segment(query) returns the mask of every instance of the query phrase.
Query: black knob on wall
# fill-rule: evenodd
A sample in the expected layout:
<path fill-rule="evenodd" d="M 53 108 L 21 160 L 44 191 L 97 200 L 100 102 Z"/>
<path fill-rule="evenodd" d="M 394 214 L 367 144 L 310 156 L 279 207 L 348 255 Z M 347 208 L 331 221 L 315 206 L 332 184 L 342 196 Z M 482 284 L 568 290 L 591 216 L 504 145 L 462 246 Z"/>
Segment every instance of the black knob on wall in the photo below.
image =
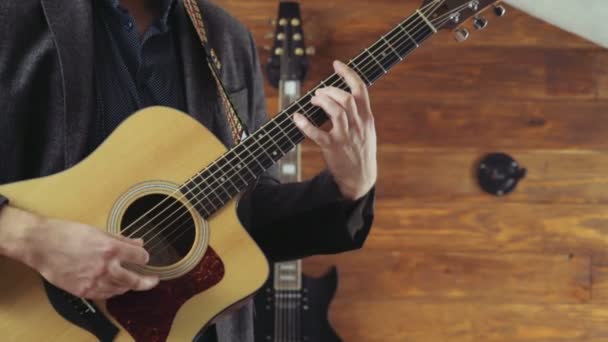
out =
<path fill-rule="evenodd" d="M 514 191 L 519 181 L 525 177 L 527 170 L 519 165 L 519 163 L 510 156 L 504 153 L 493 153 L 487 155 L 482 158 L 477 167 L 477 175 L 480 186 L 487 193 L 497 196 L 502 196 L 510 193 Z"/>

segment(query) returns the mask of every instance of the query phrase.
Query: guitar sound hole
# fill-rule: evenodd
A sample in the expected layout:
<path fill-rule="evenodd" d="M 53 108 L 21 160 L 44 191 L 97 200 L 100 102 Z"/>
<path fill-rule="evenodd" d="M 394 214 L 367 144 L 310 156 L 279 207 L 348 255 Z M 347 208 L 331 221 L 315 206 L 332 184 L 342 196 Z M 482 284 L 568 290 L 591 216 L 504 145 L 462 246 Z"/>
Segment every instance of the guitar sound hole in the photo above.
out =
<path fill-rule="evenodd" d="M 160 267 L 173 265 L 183 259 L 192 248 L 195 238 L 195 223 L 190 213 L 184 205 L 173 198 L 162 194 L 153 194 L 139 198 L 128 207 L 121 221 L 121 234 L 126 237 L 143 239 L 145 249 L 150 253 L 150 260 L 148 265 Z"/>

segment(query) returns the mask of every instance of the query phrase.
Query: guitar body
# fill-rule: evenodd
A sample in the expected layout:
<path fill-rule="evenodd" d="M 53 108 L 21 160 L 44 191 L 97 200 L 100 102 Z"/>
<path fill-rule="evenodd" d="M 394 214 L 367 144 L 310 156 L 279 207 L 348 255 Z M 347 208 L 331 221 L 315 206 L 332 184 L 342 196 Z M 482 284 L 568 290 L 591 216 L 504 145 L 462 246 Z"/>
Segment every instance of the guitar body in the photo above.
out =
<path fill-rule="evenodd" d="M 337 289 L 338 277 L 337 269 L 333 267 L 322 276 L 318 278 L 302 276 L 302 288 L 297 291 L 300 299 L 295 303 L 291 301 L 281 303 L 277 298 L 273 286 L 274 279 L 272 275 L 263 290 L 255 298 L 256 311 L 255 342 L 261 342 L 272 341 L 276 342 L 301 341 L 336 342 L 342 341 L 331 325 L 328 318 L 329 307 Z M 277 314 L 281 309 L 277 310 L 277 305 L 283 306 L 283 319 L 278 319 Z M 296 310 L 295 314 L 286 313 L 285 310 Z M 278 328 L 276 324 L 282 324 L 283 328 Z"/>
<path fill-rule="evenodd" d="M 85 223 L 115 233 L 121 233 L 121 218 L 138 199 L 158 192 L 162 196 L 173 195 L 174 203 L 183 204 L 183 212 L 192 215 L 191 246 L 179 260 L 166 265 L 161 264 L 141 271 L 150 274 L 160 274 L 163 280 L 157 288 L 145 293 L 128 293 L 106 302 L 96 302 L 96 306 L 120 329 L 116 341 L 189 341 L 217 315 L 250 296 L 262 286 L 268 274 L 268 266 L 264 256 L 241 225 L 236 215 L 236 198 L 207 219 L 203 219 L 186 197 L 174 190 L 225 152 L 225 147 L 204 127 L 187 115 L 169 108 L 153 107 L 134 114 L 119 127 L 94 153 L 72 168 L 52 176 L 0 186 L 0 193 L 10 198 L 12 205 L 44 216 Z M 35 271 L 3 257 L 0 261 L 0 272 L 3 276 L 0 286 L 0 329 L 3 341 L 40 341 L 44 340 L 89 341 L 94 339 L 93 335 L 66 320 L 58 314 L 50 303 L 41 278 Z"/>

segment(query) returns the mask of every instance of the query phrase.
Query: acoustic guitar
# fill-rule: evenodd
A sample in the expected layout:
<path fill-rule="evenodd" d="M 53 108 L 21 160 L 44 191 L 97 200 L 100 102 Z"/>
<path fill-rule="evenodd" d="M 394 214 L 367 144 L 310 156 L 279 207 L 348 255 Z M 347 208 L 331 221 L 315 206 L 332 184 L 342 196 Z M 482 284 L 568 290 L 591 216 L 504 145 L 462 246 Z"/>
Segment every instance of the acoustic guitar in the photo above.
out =
<path fill-rule="evenodd" d="M 236 204 L 240 193 L 305 138 L 292 121 L 294 112 L 301 112 L 317 126 L 329 120 L 324 112 L 309 102 L 316 88 L 331 86 L 347 89 L 345 82 L 334 73 L 229 151 L 206 128 L 184 113 L 164 107 L 152 107 L 135 113 L 115 130 L 89 157 L 66 171 L 46 177 L 0 186 L 0 193 L 10 198 L 13 206 L 45 216 L 85 223 L 114 234 L 144 239 L 151 258 L 148 266 L 130 268 L 139 273 L 157 275 L 163 280 L 155 289 L 145 292 L 132 292 L 104 301 L 94 302 L 72 296 L 44 282 L 37 273 L 7 258 L 0 259 L 0 334 L 2 341 L 89 341 L 94 336 L 103 341 L 189 341 L 215 317 L 254 294 L 266 281 L 269 270 L 265 257 L 241 225 L 236 214 Z M 457 30 L 459 37 L 469 36 L 461 24 L 497 2 L 488 0 L 426 0 L 415 12 L 350 61 L 348 65 L 370 86 L 441 29 Z M 486 20 L 476 16 L 476 26 L 485 27 Z"/>
<path fill-rule="evenodd" d="M 329 323 L 327 316 L 330 302 L 334 295 L 337 287 L 337 271 L 334 266 L 320 278 L 312 278 L 302 274 L 302 260 L 292 260 L 271 264 L 271 274 L 263 288 L 254 298 L 256 311 L 254 329 L 256 342 L 279 342 L 302 341 L 335 342 L 341 341 Z M 280 1 L 275 31 L 273 35 L 274 41 L 266 68 L 267 77 L 273 87 L 278 88 L 280 109 L 285 109 L 301 96 L 301 82 L 305 79 L 309 65 L 308 55 L 312 54 L 315 50 L 306 46 L 299 1 Z M 300 147 L 296 146 L 279 161 L 279 177 L 282 182 L 296 182 L 301 180 L 301 154 Z"/>

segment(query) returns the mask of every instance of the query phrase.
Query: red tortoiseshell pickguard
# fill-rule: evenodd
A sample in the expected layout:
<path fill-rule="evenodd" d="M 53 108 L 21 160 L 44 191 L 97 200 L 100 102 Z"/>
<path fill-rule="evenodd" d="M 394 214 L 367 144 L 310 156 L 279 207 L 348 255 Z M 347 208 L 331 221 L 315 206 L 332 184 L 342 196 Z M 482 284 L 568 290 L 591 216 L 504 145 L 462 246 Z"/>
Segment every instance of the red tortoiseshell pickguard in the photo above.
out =
<path fill-rule="evenodd" d="M 131 335 L 137 342 L 164 342 L 168 337 L 172 323 L 178 310 L 187 300 L 218 283 L 223 278 L 225 270 L 224 265 L 218 255 L 209 247 L 200 263 L 195 268 L 185 275 L 176 279 L 161 282 L 156 288 L 145 292 L 130 292 L 124 295 L 113 298 L 107 301 L 107 308 L 110 313 Z"/>

